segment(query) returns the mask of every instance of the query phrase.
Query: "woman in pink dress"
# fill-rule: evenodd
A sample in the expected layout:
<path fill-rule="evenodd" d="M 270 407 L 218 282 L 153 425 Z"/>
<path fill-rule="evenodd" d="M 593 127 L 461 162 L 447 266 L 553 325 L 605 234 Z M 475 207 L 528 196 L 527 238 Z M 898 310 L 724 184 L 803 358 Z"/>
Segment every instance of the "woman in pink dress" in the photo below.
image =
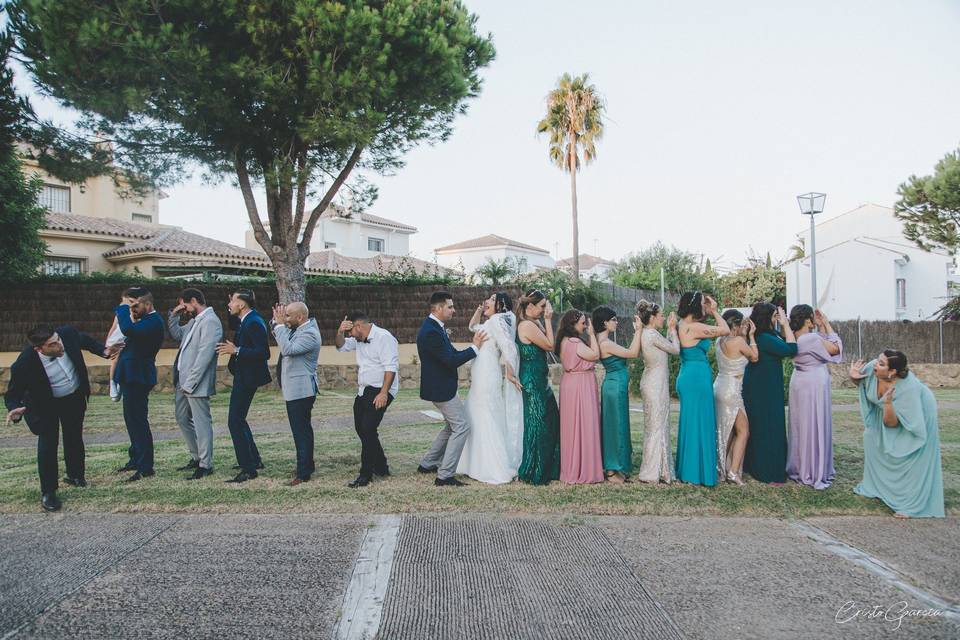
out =
<path fill-rule="evenodd" d="M 560 424 L 560 481 L 570 484 L 603 482 L 604 478 L 601 452 L 599 395 L 594 371 L 596 362 L 600 357 L 599 345 L 587 314 L 578 310 L 570 310 L 562 317 L 556 340 L 556 353 L 560 358 L 563 369 L 559 392 Z"/>

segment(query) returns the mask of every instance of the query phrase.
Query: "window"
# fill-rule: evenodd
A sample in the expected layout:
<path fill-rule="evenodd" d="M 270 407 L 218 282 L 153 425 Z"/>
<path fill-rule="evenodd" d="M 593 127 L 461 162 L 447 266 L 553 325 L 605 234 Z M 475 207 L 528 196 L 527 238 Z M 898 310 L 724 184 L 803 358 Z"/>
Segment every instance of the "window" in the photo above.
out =
<path fill-rule="evenodd" d="M 901 309 L 905 309 L 907 305 L 906 302 L 906 279 L 897 279 L 896 282 L 897 308 Z"/>
<path fill-rule="evenodd" d="M 47 256 L 44 260 L 41 269 L 42 273 L 46 275 L 81 275 L 83 272 L 83 264 L 84 260 L 81 258 L 68 258 L 52 256 Z"/>
<path fill-rule="evenodd" d="M 132 213 L 132 221 L 134 222 L 152 224 L 153 220 L 152 215 L 146 214 L 136 213 Z"/>
<path fill-rule="evenodd" d="M 56 185 L 43 184 L 39 195 L 38 202 L 41 206 L 51 212 L 58 213 L 68 213 L 71 211 L 70 188 Z"/>
<path fill-rule="evenodd" d="M 385 241 L 380 238 L 368 237 L 368 250 L 376 252 L 383 252 L 385 248 Z"/>
<path fill-rule="evenodd" d="M 336 248 L 336 242 L 325 242 L 324 244 L 324 248 L 327 249 Z"/>

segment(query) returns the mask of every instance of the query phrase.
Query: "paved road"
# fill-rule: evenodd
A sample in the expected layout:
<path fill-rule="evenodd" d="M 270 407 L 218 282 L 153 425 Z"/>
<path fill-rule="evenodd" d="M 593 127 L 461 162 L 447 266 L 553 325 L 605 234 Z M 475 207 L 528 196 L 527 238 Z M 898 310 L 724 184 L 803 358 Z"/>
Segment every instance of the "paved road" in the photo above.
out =
<path fill-rule="evenodd" d="M 100 515 L 59 513 L 0 516 L 0 638 L 361 638 L 420 638 L 785 638 L 960 638 L 960 542 L 957 519 L 903 521 L 870 517 L 815 518 L 800 523 L 766 518 L 649 517 L 581 518 L 453 514 L 396 517 L 320 515 Z M 942 615 L 930 614 L 932 602 L 941 602 Z"/>

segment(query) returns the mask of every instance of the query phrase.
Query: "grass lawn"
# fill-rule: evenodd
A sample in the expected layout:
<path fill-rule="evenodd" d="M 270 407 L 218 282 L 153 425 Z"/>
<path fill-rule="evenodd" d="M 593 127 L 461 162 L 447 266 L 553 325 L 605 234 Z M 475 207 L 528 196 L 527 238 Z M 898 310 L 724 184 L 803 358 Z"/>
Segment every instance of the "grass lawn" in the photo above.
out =
<path fill-rule="evenodd" d="M 108 512 L 242 512 L 246 513 L 353 512 L 397 513 L 437 511 L 570 514 L 753 515 L 791 517 L 846 514 L 890 514 L 882 503 L 857 496 L 851 491 L 862 476 L 861 423 L 857 412 L 837 412 L 834 416 L 835 463 L 838 475 L 832 489 L 819 491 L 789 483 L 779 488 L 750 481 L 744 488 L 726 483 L 711 489 L 680 484 L 653 486 L 644 483 L 533 487 L 518 483 L 494 487 L 472 481 L 466 489 L 434 488 L 433 477 L 415 473 L 416 465 L 439 428 L 438 424 L 412 424 L 381 429 L 381 438 L 394 475 L 357 491 L 344 485 L 355 476 L 359 462 L 359 443 L 352 428 L 317 427 L 316 452 L 317 473 L 311 482 L 293 488 L 283 485 L 293 475 L 295 458 L 292 438 L 288 431 L 255 435 L 266 465 L 259 479 L 237 486 L 222 482 L 232 476 L 233 454 L 229 436 L 215 439 L 215 475 L 192 483 L 174 469 L 189 458 L 179 438 L 156 443 L 156 476 L 128 486 L 112 471 L 126 461 L 125 444 L 87 445 L 87 489 L 60 488 L 65 511 Z M 34 448 L 0 448 L 0 513 L 38 512 L 39 491 Z M 947 512 L 960 515 L 960 410 L 941 410 L 940 421 Z M 94 397 L 88 411 L 85 431 L 89 434 L 123 430 L 120 407 L 103 397 Z M 283 400 L 273 392 L 261 392 L 257 397 L 249 420 L 255 424 L 286 424 Z M 352 414 L 352 398 L 349 392 L 321 392 L 313 414 L 316 419 Z M 176 430 L 171 393 L 151 395 L 151 419 L 154 430 Z M 389 412 L 433 408 L 413 391 L 402 391 Z M 642 414 L 632 413 L 635 465 L 639 466 L 643 435 Z M 228 393 L 214 398 L 214 424 L 224 424 Z M 1 436 L 25 436 L 26 427 L 19 425 L 0 431 Z M 960 400 L 957 391 L 936 391 L 940 400 Z M 838 404 L 854 402 L 854 395 L 841 392 L 834 398 Z M 674 411 L 674 438 L 677 417 Z"/>

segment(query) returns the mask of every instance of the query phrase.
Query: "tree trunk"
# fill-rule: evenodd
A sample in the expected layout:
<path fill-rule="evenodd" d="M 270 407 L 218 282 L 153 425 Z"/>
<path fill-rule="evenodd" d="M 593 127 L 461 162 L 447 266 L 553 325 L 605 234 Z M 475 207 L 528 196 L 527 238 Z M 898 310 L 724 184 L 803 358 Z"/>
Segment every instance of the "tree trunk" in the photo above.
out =
<path fill-rule="evenodd" d="M 305 265 L 299 254 L 296 246 L 287 248 L 280 254 L 271 257 L 275 272 L 277 289 L 280 303 L 285 305 L 294 302 L 306 302 Z"/>
<path fill-rule="evenodd" d="M 573 225 L 573 247 L 572 270 L 572 275 L 575 282 L 579 282 L 579 242 L 578 219 L 577 194 L 576 185 L 576 159 L 574 153 L 571 152 L 570 164 L 571 186 L 572 219 Z"/>

